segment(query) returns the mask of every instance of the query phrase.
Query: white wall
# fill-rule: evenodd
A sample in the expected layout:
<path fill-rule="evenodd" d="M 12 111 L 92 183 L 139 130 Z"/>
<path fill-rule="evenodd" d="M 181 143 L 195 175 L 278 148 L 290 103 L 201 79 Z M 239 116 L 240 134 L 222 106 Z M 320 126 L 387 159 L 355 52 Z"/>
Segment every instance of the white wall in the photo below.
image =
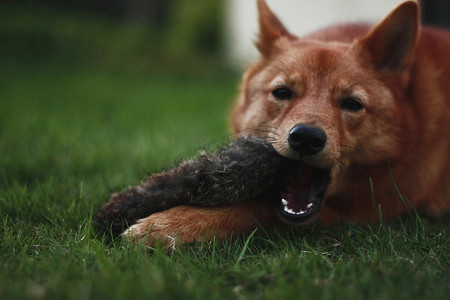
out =
<path fill-rule="evenodd" d="M 380 20 L 390 12 L 395 7 L 405 0 L 265 0 L 271 9 L 272 9 L 289 31 L 297 35 L 301 36 L 320 28 L 331 24 L 350 21 L 350 22 L 363 21 L 375 22 Z M 228 60 L 233 67 L 242 68 L 256 59 L 258 55 L 253 44 L 258 32 L 256 4 L 256 0 L 227 0 L 226 5 L 225 28 L 225 46 Z"/>

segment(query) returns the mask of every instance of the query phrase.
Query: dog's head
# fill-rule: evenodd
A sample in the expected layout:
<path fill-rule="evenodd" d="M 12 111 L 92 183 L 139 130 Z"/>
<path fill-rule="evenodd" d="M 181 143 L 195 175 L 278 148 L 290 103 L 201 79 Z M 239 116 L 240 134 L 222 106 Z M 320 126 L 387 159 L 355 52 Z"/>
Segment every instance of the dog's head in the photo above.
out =
<path fill-rule="evenodd" d="M 413 58 L 419 27 L 417 3 L 412 1 L 404 2 L 374 28 L 364 25 L 342 25 L 329 28 L 304 38 L 296 37 L 287 30 L 262 0 L 258 0 L 260 34 L 256 45 L 262 57 L 246 72 L 240 97 L 233 111 L 232 124 L 236 135 L 255 135 L 270 141 L 281 155 L 298 160 L 302 163 L 298 173 L 291 176 L 281 200 L 281 215 L 285 220 L 301 222 L 314 219 L 320 209 L 323 197 L 337 192 L 347 169 L 352 165 L 368 166 L 376 164 L 385 159 L 397 155 L 402 143 L 402 123 L 406 121 L 398 107 L 409 79 L 409 71 Z"/>

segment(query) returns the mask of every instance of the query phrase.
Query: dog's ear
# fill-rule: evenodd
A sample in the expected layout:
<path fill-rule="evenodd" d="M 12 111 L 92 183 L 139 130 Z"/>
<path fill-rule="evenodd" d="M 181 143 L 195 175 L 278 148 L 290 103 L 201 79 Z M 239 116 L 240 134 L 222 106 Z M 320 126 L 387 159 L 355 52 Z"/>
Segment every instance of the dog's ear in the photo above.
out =
<path fill-rule="evenodd" d="M 272 53 L 275 47 L 274 42 L 280 38 L 285 37 L 289 39 L 295 38 L 284 26 L 266 4 L 265 0 L 258 0 L 257 2 L 259 18 L 259 33 L 258 40 L 254 43 L 263 57 L 269 57 Z"/>
<path fill-rule="evenodd" d="M 369 55 L 369 59 L 377 70 L 398 71 L 402 71 L 406 69 L 413 59 L 415 47 L 417 42 L 420 23 L 419 18 L 419 7 L 417 1 L 408 1 L 401 4 L 395 9 L 382 21 L 364 36 L 356 42 L 357 47 L 363 51 L 363 55 Z"/>

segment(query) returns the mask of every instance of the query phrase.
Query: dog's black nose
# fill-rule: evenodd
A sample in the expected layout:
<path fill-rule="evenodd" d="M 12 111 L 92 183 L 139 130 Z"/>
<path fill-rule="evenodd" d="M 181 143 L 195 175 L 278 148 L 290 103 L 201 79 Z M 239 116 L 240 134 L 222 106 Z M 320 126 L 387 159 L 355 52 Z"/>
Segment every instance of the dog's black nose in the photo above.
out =
<path fill-rule="evenodd" d="M 301 155 L 311 155 L 316 154 L 322 150 L 325 146 L 327 138 L 325 132 L 321 129 L 316 127 L 312 127 L 301 124 L 296 124 L 291 130 L 289 134 L 288 140 L 290 147 Z"/>

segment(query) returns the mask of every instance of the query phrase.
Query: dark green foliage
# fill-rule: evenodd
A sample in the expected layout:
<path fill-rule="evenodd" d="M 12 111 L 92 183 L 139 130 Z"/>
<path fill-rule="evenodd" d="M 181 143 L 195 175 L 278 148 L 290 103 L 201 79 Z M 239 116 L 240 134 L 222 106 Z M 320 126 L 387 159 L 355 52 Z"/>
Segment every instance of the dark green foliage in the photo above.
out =
<path fill-rule="evenodd" d="M 169 24 L 167 44 L 167 50 L 175 55 L 182 56 L 196 51 L 200 51 L 205 55 L 216 53 L 219 49 L 221 28 L 220 23 L 223 17 L 223 13 L 221 10 L 224 1 L 220 0 L 213 1 L 207 0 L 192 0 L 188 1 L 180 0 L 175 0 L 173 7 L 174 13 Z"/>
<path fill-rule="evenodd" d="M 86 14 L 64 12 L 35 5 L 24 4 L 11 6 L 0 2 L 0 63 L 5 59 L 7 63 L 17 60 L 30 66 L 55 63 L 66 64 L 69 60 L 71 64 L 78 63 L 97 67 L 109 72 L 124 74 L 168 74 L 185 75 L 200 74 L 204 75 L 223 74 L 224 66 L 219 49 L 220 37 L 220 1 L 197 0 L 193 1 L 178 1 L 173 9 L 174 13 L 168 25 L 163 28 L 140 22 L 115 22 L 107 18 L 102 19 Z"/>

